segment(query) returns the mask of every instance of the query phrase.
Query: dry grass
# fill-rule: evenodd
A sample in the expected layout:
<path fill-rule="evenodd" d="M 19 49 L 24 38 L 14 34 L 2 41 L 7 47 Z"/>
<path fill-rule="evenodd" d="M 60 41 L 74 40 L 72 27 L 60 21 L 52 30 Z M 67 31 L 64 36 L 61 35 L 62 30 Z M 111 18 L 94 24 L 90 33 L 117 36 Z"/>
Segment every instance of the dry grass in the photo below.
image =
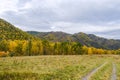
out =
<path fill-rule="evenodd" d="M 99 55 L 89 56 L 85 55 L 81 56 L 76 55 L 72 55 L 70 56 L 36 56 L 28 57 L 30 56 L 24 57 L 12 57 L 0 58 L 0 80 L 76 80 L 80 79 L 87 74 L 92 70 L 97 67 L 104 63 L 106 61 L 108 61 L 110 66 L 110 64 L 111 61 L 116 61 L 117 63 L 116 58 L 120 57 L 119 56 L 115 56 L 111 55 L 107 56 L 103 55 L 97 56 Z M 106 73 L 110 73 L 111 69 L 111 67 L 109 67 L 106 65 L 107 66 L 103 68 L 103 70 L 107 68 L 109 69 L 103 72 Z M 102 73 L 102 71 L 98 71 L 101 73 Z M 95 79 L 93 80 L 97 80 L 99 79 Z M 107 79 L 102 79 L 105 80 Z M 120 65 L 119 63 L 118 65 Z M 100 76 L 102 76 L 101 74 Z"/>

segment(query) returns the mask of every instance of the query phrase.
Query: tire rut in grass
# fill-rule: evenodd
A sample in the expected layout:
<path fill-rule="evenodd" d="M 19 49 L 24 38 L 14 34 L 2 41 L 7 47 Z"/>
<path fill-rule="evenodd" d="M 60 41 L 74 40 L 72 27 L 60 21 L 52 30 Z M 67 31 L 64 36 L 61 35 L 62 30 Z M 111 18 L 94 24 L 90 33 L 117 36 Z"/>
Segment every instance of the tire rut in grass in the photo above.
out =
<path fill-rule="evenodd" d="M 111 80 L 117 80 L 116 71 L 116 66 L 114 62 L 113 64 L 113 69 L 112 73 Z"/>
<path fill-rule="evenodd" d="M 95 73 L 105 65 L 108 63 L 106 61 L 105 63 L 98 67 L 94 69 L 85 76 L 81 79 L 83 80 L 89 80 L 91 76 Z"/>

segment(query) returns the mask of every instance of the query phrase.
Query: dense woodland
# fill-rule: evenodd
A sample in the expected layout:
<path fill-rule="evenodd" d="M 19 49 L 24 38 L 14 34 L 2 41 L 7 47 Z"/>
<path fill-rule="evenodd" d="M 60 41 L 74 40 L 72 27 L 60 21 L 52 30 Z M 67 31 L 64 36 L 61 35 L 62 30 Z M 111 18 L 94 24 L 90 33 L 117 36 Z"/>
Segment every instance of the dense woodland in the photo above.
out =
<path fill-rule="evenodd" d="M 118 50 L 107 50 L 100 48 L 96 48 L 83 44 L 82 44 L 81 40 L 77 37 L 76 39 L 80 41 L 73 41 L 70 37 L 72 35 L 60 32 L 58 32 L 60 33 L 55 35 L 58 36 L 60 35 L 61 36 L 57 39 L 54 40 L 58 40 L 62 39 L 64 41 L 54 41 L 46 40 L 48 38 L 44 39 L 41 39 L 37 37 L 31 35 L 15 27 L 9 23 L 5 21 L 2 19 L 0 19 L 0 56 L 26 56 L 43 55 L 75 55 L 90 54 L 88 55 L 97 54 L 120 54 L 120 51 Z M 83 41 L 87 44 L 88 40 L 90 40 L 90 38 L 86 35 L 84 33 L 80 33 L 79 36 L 80 37 L 84 39 Z M 54 36 L 52 37 L 50 36 L 52 36 L 50 33 L 48 37 L 52 40 L 53 40 Z M 34 34 L 38 34 L 36 33 L 34 32 Z M 43 34 L 41 33 L 43 36 L 44 34 L 43 32 Z M 103 45 L 104 44 L 100 43 L 101 44 Z M 76 35 L 78 36 L 78 34 Z M 91 37 L 93 37 L 92 35 Z M 75 35 L 74 36 L 75 38 Z"/>
<path fill-rule="evenodd" d="M 108 50 L 98 49 L 93 47 L 89 47 L 83 46 L 79 43 L 73 42 L 49 42 L 45 40 L 46 41 L 40 40 L 1 40 L 0 43 L 0 56 L 28 56 L 43 55 L 75 55 L 90 54 L 88 55 L 97 54 L 120 54 L 120 51 L 118 50 Z"/>

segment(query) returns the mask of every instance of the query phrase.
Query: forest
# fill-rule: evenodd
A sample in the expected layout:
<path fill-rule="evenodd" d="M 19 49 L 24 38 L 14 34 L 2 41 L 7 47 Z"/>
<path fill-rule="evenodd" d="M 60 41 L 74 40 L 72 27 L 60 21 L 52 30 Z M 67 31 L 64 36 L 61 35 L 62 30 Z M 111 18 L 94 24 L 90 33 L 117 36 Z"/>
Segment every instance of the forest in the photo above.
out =
<path fill-rule="evenodd" d="M 100 54 L 98 55 L 103 54 L 120 54 L 120 51 L 118 50 L 110 50 L 100 49 L 92 47 L 88 47 L 84 45 L 79 44 L 81 43 L 73 42 L 51 42 L 44 40 L 1 40 L 0 43 L 1 44 L 0 47 L 0 56 L 4 57 L 7 56 L 29 56 L 44 55 L 85 55 Z"/>

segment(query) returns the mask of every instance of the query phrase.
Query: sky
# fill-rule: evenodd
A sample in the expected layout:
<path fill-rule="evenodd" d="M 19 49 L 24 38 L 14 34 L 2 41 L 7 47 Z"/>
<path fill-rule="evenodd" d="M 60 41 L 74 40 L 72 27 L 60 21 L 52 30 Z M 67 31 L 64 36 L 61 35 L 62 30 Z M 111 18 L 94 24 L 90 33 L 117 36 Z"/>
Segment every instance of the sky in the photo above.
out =
<path fill-rule="evenodd" d="M 1 0 L 0 7 L 0 18 L 2 18 L 11 23 L 17 27 L 25 31 L 37 31 L 41 32 L 56 31 L 61 31 L 73 34 L 74 33 L 83 32 L 89 34 L 94 34 L 103 37 L 112 39 L 120 39 L 120 0 Z"/>

